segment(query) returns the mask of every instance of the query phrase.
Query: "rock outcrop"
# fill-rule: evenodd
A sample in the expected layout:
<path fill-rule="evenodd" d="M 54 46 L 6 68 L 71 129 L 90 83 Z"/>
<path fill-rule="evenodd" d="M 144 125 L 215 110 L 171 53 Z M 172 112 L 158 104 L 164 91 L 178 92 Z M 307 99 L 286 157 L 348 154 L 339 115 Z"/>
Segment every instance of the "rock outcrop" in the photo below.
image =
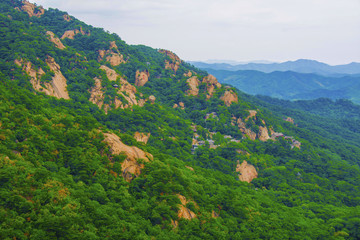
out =
<path fill-rule="evenodd" d="M 202 83 L 206 83 L 207 87 L 206 89 L 208 93 L 207 98 L 211 98 L 215 89 L 216 88 L 220 88 L 221 86 L 221 85 L 213 75 L 209 74 L 209 75 L 203 78 Z"/>
<path fill-rule="evenodd" d="M 144 163 L 139 163 L 138 160 L 141 159 L 146 162 L 148 162 L 154 158 L 150 153 L 145 152 L 138 148 L 133 146 L 129 146 L 123 143 L 117 135 L 113 133 L 104 133 L 105 138 L 104 141 L 109 145 L 111 153 L 115 155 L 124 154 L 126 155 L 126 159 L 124 161 L 121 165 L 122 169 L 122 175 L 126 181 L 130 182 L 134 177 L 138 177 L 141 173 L 141 171 L 144 167 Z"/>
<path fill-rule="evenodd" d="M 197 217 L 195 213 L 190 210 L 191 209 L 186 208 L 186 204 L 190 202 L 183 196 L 179 194 L 178 195 L 179 200 L 180 198 L 181 203 L 180 207 L 179 205 L 178 218 L 183 218 L 189 220 L 190 220 Z"/>
<path fill-rule="evenodd" d="M 284 120 L 293 124 L 294 124 L 294 119 L 290 117 L 285 118 Z"/>
<path fill-rule="evenodd" d="M 241 118 L 238 118 L 237 120 L 237 124 L 240 131 L 251 139 L 251 140 L 255 140 L 257 135 L 252 131 L 251 130 L 251 129 L 246 128 L 246 124 L 243 122 Z"/>
<path fill-rule="evenodd" d="M 70 22 L 72 19 L 68 14 L 64 14 L 63 17 L 64 21 Z"/>
<path fill-rule="evenodd" d="M 199 92 L 199 88 L 198 87 L 200 84 L 200 82 L 196 76 L 194 76 L 188 79 L 187 80 L 188 86 L 189 84 L 190 89 L 187 91 L 188 95 L 193 96 L 197 96 Z"/>
<path fill-rule="evenodd" d="M 266 141 L 270 139 L 267 127 L 259 126 L 259 132 L 258 137 L 260 141 Z"/>
<path fill-rule="evenodd" d="M 145 133 L 135 132 L 134 137 L 138 142 L 142 142 L 146 144 L 147 144 L 147 143 L 149 139 L 151 134 L 149 133 Z"/>
<path fill-rule="evenodd" d="M 169 57 L 171 61 L 165 60 L 165 69 L 169 69 L 174 70 L 175 74 L 179 67 L 182 62 L 180 58 L 175 54 L 172 52 L 168 50 L 160 49 L 159 52 Z"/>
<path fill-rule="evenodd" d="M 95 86 L 90 90 L 91 97 L 90 95 L 89 101 L 95 104 L 101 109 L 104 104 L 104 93 L 102 89 L 101 83 L 101 79 L 97 78 L 94 78 L 95 82 Z"/>
<path fill-rule="evenodd" d="M 150 96 L 148 97 L 150 98 L 148 98 L 151 103 L 154 104 L 156 100 L 156 97 L 152 95 Z"/>
<path fill-rule="evenodd" d="M 47 31 L 46 34 L 47 35 L 49 40 L 54 43 L 57 48 L 62 50 L 66 48 L 60 40 L 60 39 L 56 37 L 54 33 L 50 31 Z"/>
<path fill-rule="evenodd" d="M 46 95 L 53 96 L 59 98 L 70 99 L 66 87 L 67 89 L 66 79 L 62 74 L 60 70 L 60 66 L 55 62 L 53 58 L 48 56 L 46 62 L 50 69 L 54 72 L 54 76 L 50 82 L 41 82 L 41 78 L 45 73 L 40 67 L 37 71 L 31 62 L 22 60 L 15 60 L 15 64 L 19 66 L 31 77 L 30 81 L 33 87 L 36 91 L 45 93 Z"/>
<path fill-rule="evenodd" d="M 254 166 L 250 164 L 246 163 L 248 162 L 244 160 L 240 165 L 239 160 L 236 168 L 236 172 L 239 172 L 239 180 L 241 181 L 245 181 L 249 183 L 254 179 L 257 178 L 258 174 Z"/>
<path fill-rule="evenodd" d="M 116 81 L 119 76 L 120 75 L 116 73 L 116 71 L 104 65 L 103 65 L 99 68 L 105 71 L 107 76 L 110 81 Z"/>
<path fill-rule="evenodd" d="M 232 90 L 228 90 L 226 91 L 225 91 L 224 95 L 220 98 L 223 102 L 224 100 L 225 105 L 229 107 L 233 102 L 237 103 L 238 101 L 238 97 L 236 93 L 235 94 Z"/>
<path fill-rule="evenodd" d="M 98 53 L 98 60 L 99 62 L 104 60 L 104 59 L 112 65 L 110 66 L 117 66 L 123 63 L 126 63 L 126 60 L 125 60 L 123 55 L 120 53 L 116 44 L 113 40 L 112 42 L 109 43 L 109 50 L 99 50 Z"/>
<path fill-rule="evenodd" d="M 37 7 L 36 5 L 29 2 L 25 0 L 23 1 L 22 2 L 23 6 L 22 4 L 21 10 L 25 12 L 31 17 L 36 16 L 34 17 L 39 17 L 45 13 L 45 10 L 41 7 Z"/>
<path fill-rule="evenodd" d="M 248 110 L 249 114 L 246 118 L 245 121 L 248 121 L 249 119 L 254 117 L 255 118 L 257 114 L 257 111 L 255 110 Z"/>
<path fill-rule="evenodd" d="M 74 36 L 78 34 L 87 35 L 85 34 L 90 35 L 90 33 L 85 33 L 83 29 L 82 28 L 81 26 L 79 31 L 78 29 L 73 30 L 69 30 L 65 31 L 65 32 L 61 38 L 62 39 L 68 38 L 70 39 L 74 39 Z"/>
<path fill-rule="evenodd" d="M 147 71 L 141 71 L 137 70 L 136 72 L 135 79 L 135 86 L 143 86 L 147 83 L 150 76 L 149 72 Z"/>
<path fill-rule="evenodd" d="M 54 58 L 53 58 L 49 56 L 48 57 L 46 60 L 46 62 L 49 67 L 54 73 L 55 74 L 53 78 L 52 79 L 51 83 L 53 87 L 55 95 L 54 96 L 58 98 L 70 99 L 69 95 L 67 91 L 67 81 L 65 77 L 63 75 L 60 70 L 60 66 L 55 62 Z"/>

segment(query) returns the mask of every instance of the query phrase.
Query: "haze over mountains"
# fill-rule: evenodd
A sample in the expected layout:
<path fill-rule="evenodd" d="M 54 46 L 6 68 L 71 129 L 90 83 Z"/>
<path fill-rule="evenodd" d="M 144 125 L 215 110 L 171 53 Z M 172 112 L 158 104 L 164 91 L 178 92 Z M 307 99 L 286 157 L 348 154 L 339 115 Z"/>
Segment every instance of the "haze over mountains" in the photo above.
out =
<path fill-rule="evenodd" d="M 226 63 L 210 63 L 198 62 L 190 61 L 190 63 L 197 67 L 205 69 L 226 70 L 232 71 L 245 70 L 255 70 L 263 72 L 268 73 L 276 71 L 292 71 L 302 73 L 314 73 L 327 76 L 331 75 L 348 74 L 360 74 L 360 63 L 352 63 L 341 65 L 337 65 L 333 66 L 320 62 L 314 60 L 301 59 L 294 61 L 289 61 L 281 63 L 249 63 L 243 64 L 233 65 Z"/>
<path fill-rule="evenodd" d="M 291 100 L 324 98 L 337 99 L 347 99 L 360 104 L 360 63 L 352 63 L 344 65 L 331 66 L 327 64 L 311 60 L 298 60 L 281 63 L 261 64 L 253 63 L 234 65 L 223 63 L 217 63 L 211 64 L 199 62 L 191 62 L 196 66 L 205 70 L 217 77 L 220 82 L 232 85 L 245 92 L 254 95 L 262 95 Z"/>

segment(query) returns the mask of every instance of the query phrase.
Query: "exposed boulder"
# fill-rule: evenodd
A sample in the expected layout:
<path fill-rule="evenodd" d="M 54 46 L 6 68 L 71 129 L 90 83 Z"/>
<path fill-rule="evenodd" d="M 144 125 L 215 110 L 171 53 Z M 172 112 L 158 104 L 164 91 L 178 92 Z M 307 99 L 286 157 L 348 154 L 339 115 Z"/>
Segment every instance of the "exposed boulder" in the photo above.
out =
<path fill-rule="evenodd" d="M 142 142 L 146 144 L 147 144 L 147 143 L 149 139 L 151 134 L 149 133 L 145 133 L 135 132 L 134 137 L 138 142 Z"/>
<path fill-rule="evenodd" d="M 225 105 L 229 107 L 233 102 L 237 103 L 238 101 L 238 97 L 236 93 L 235 94 L 232 90 L 228 90 L 226 91 L 225 91 L 224 95 L 220 98 L 223 102 L 224 100 Z"/>
<path fill-rule="evenodd" d="M 250 164 L 246 163 L 248 162 L 244 160 L 240 165 L 239 161 L 238 161 L 236 169 L 236 173 L 237 171 L 239 174 L 239 180 L 241 181 L 245 181 L 249 183 L 254 179 L 257 178 L 258 174 L 254 166 Z"/>
<path fill-rule="evenodd" d="M 248 110 L 249 114 L 246 118 L 245 121 L 247 121 L 251 118 L 256 117 L 257 113 L 257 111 L 255 110 Z"/>
<path fill-rule="evenodd" d="M 194 76 L 188 79 L 187 80 L 188 86 L 189 84 L 190 89 L 187 91 L 188 95 L 193 96 L 197 96 L 199 92 L 199 88 L 198 87 L 200 84 L 200 82 L 196 76 Z"/>
<path fill-rule="evenodd" d="M 62 50 L 66 48 L 60 40 L 60 39 L 56 37 L 54 33 L 50 31 L 47 31 L 46 34 L 47 35 L 49 40 L 54 43 L 57 48 Z"/>
<path fill-rule="evenodd" d="M 144 86 L 148 81 L 148 77 L 149 79 L 150 75 L 148 71 L 141 71 L 137 70 L 136 72 L 135 79 L 135 86 Z"/>
<path fill-rule="evenodd" d="M 109 43 L 109 50 L 99 50 L 98 53 L 98 60 L 99 62 L 104 60 L 104 59 L 112 65 L 110 66 L 117 66 L 123 63 L 126 63 L 126 60 L 125 60 L 123 55 L 120 53 L 116 44 L 115 41 L 113 41 Z"/>
<path fill-rule="evenodd" d="M 250 129 L 246 128 L 246 124 L 243 122 L 241 118 L 238 118 L 237 121 L 238 127 L 241 132 L 247 136 L 252 140 L 255 140 L 256 138 L 256 133 L 255 133 Z"/>
<path fill-rule="evenodd" d="M 186 77 L 191 77 L 192 76 L 192 72 L 191 71 L 187 71 L 189 72 L 182 74 Z"/>
<path fill-rule="evenodd" d="M 155 103 L 156 97 L 152 95 L 150 97 L 149 95 L 149 100 L 153 105 Z"/>
<path fill-rule="evenodd" d="M 285 118 L 284 120 L 293 124 L 294 124 L 294 119 L 290 117 Z"/>
<path fill-rule="evenodd" d="M 104 141 L 109 145 L 111 153 L 115 155 L 124 154 L 126 155 L 126 159 L 124 161 L 121 165 L 122 169 L 122 174 L 126 181 L 130 182 L 134 177 L 138 177 L 141 173 L 141 169 L 144 169 L 144 164 L 138 162 L 139 158 L 146 162 L 148 162 L 154 158 L 150 153 L 145 152 L 138 148 L 133 146 L 129 146 L 121 142 L 120 138 L 116 134 L 112 133 L 104 133 L 105 138 Z"/>
<path fill-rule="evenodd" d="M 91 97 L 90 95 L 89 101 L 95 104 L 101 109 L 104 103 L 104 93 L 102 89 L 101 83 L 101 79 L 97 78 L 94 78 L 95 82 L 95 86 L 90 90 Z"/>
<path fill-rule="evenodd" d="M 37 7 L 36 5 L 29 2 L 25 0 L 23 1 L 22 2 L 23 6 L 22 4 L 21 10 L 25 12 L 31 17 L 36 16 L 34 17 L 39 17 L 45 13 L 45 10 L 41 7 Z"/>

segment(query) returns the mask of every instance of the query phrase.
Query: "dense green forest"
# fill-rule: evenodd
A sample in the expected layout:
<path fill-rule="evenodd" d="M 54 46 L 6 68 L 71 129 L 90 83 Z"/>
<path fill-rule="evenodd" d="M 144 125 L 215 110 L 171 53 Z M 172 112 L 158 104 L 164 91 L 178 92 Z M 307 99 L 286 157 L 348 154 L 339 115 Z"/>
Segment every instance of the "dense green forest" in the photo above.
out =
<path fill-rule="evenodd" d="M 359 131 L 357 106 L 350 102 L 321 100 L 308 103 L 282 103 L 275 100 L 251 97 L 230 86 L 223 86 L 211 75 L 183 61 L 170 51 L 126 44 L 119 36 L 88 25 L 57 9 L 46 10 L 29 3 L 16 0 L 5 0 L 0 3 L 0 198 L 0 239 L 360 239 L 360 135 Z M 293 119 L 293 123 L 283 120 L 289 117 Z M 308 109 L 319 109 L 307 114 Z"/>

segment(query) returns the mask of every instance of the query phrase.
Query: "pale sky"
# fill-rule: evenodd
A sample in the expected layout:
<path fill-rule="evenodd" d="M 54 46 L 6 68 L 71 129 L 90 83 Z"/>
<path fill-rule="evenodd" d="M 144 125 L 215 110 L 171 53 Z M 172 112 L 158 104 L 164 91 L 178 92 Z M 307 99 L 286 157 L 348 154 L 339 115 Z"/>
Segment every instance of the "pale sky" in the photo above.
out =
<path fill-rule="evenodd" d="M 29 0 L 47 8 L 58 8 L 95 27 L 100 27 L 112 33 L 117 33 L 127 44 L 141 44 L 156 48 L 163 48 L 173 51 L 181 58 L 185 60 L 201 60 L 216 59 L 242 61 L 265 60 L 280 62 L 299 59 L 312 59 L 333 65 L 354 62 L 360 62 L 360 0 L 211 0 L 76 0 Z"/>

